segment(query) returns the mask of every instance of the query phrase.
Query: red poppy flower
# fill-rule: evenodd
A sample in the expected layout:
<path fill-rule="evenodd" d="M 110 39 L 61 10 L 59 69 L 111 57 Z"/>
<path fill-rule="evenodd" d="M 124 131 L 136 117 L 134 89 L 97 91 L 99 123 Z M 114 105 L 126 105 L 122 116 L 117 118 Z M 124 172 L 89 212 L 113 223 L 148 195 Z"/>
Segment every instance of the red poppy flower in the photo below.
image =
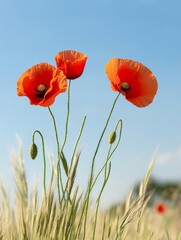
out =
<path fill-rule="evenodd" d="M 132 60 L 126 59 L 112 58 L 105 67 L 105 70 L 110 81 L 110 83 L 112 90 L 117 91 L 123 94 L 128 101 L 139 107 L 144 107 L 148 105 L 152 102 L 155 95 L 157 91 L 158 86 L 157 81 L 155 77 L 151 71 L 146 67 L 140 63 Z"/>
<path fill-rule="evenodd" d="M 155 205 L 155 209 L 158 214 L 165 214 L 167 210 L 167 208 L 165 204 L 163 203 L 158 203 Z"/>
<path fill-rule="evenodd" d="M 20 77 L 17 82 L 17 92 L 18 96 L 26 96 L 30 99 L 30 104 L 42 106 L 47 107 L 51 105 L 55 101 L 55 97 L 60 93 L 65 92 L 67 88 L 67 83 L 66 76 L 63 74 L 64 73 L 53 66 L 47 63 L 41 63 L 36 65 L 35 65 L 23 73 Z"/>
<path fill-rule="evenodd" d="M 67 50 L 65 51 L 59 52 L 55 57 L 56 64 L 58 69 L 62 70 L 68 79 L 73 79 L 77 78 L 82 75 L 87 59 L 87 57 L 85 54 L 75 51 L 71 50 Z"/>

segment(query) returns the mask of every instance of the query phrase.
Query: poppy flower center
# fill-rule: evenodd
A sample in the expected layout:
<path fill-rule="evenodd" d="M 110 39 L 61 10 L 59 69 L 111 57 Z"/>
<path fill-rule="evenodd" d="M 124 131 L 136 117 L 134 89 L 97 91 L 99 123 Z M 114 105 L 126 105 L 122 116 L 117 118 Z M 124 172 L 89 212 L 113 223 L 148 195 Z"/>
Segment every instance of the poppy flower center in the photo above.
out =
<path fill-rule="evenodd" d="M 43 98 L 45 94 L 48 89 L 48 87 L 46 85 L 42 84 L 38 85 L 35 89 L 36 93 L 37 92 L 36 96 L 39 98 Z"/>
<path fill-rule="evenodd" d="M 128 83 L 124 82 L 121 84 L 121 90 L 124 90 L 122 91 L 127 90 L 130 88 L 130 87 Z"/>

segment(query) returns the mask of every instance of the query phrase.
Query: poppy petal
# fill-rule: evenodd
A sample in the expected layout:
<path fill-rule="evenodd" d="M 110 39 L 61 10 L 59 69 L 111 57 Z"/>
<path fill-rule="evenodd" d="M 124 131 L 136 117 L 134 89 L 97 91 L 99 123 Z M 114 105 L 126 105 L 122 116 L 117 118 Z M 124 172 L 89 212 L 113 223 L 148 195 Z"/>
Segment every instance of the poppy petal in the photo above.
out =
<path fill-rule="evenodd" d="M 60 76 L 60 73 L 59 75 L 54 77 L 54 78 L 51 82 L 50 88 L 48 90 L 45 95 L 43 100 L 41 101 L 40 105 L 46 107 L 52 105 L 55 100 L 56 96 L 60 93 L 61 93 L 65 92 L 67 88 L 67 84 L 65 80 L 66 79 L 65 75 L 61 72 L 63 76 Z M 58 71 L 57 69 L 56 71 Z"/>
<path fill-rule="evenodd" d="M 136 61 L 126 59 L 112 58 L 108 63 L 105 68 L 109 81 L 110 79 L 110 84 L 113 91 L 117 91 L 122 93 L 128 101 L 139 107 L 144 107 L 148 105 L 153 101 L 154 97 L 156 94 L 158 86 L 156 78 L 150 70 L 142 64 Z M 129 88 L 125 89 L 122 88 L 122 85 L 126 83 Z"/>
<path fill-rule="evenodd" d="M 35 65 L 23 73 L 20 77 L 17 82 L 17 92 L 18 96 L 26 96 L 30 99 L 30 104 L 44 106 L 49 106 L 54 102 L 55 98 L 58 94 L 66 91 L 67 86 L 66 77 L 63 73 L 63 72 L 57 69 L 53 66 L 47 63 L 41 63 L 36 65 Z M 45 90 L 46 91 L 38 91 L 44 86 Z M 43 86 L 40 89 L 39 86 Z"/>
<path fill-rule="evenodd" d="M 81 76 L 84 70 L 85 65 L 87 60 L 87 56 L 85 54 L 72 50 L 68 50 L 60 52 L 55 56 L 55 58 L 56 64 L 58 69 L 62 70 L 68 79 L 73 79 L 77 78 Z"/>

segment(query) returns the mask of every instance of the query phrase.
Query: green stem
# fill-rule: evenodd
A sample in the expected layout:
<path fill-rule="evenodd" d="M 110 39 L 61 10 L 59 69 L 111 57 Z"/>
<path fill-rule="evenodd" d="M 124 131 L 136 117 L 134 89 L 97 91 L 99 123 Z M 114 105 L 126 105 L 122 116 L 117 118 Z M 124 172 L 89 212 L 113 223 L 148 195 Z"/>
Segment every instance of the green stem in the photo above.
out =
<path fill-rule="evenodd" d="M 70 88 L 71 80 L 69 80 L 68 85 L 68 92 L 67 109 L 67 114 L 66 119 L 65 132 L 64 139 L 61 149 L 60 146 L 59 141 L 57 128 L 56 125 L 56 121 L 54 116 L 49 106 L 48 109 L 50 113 L 53 120 L 55 132 L 56 139 L 57 145 L 58 158 L 57 163 L 57 179 L 58 195 L 59 203 L 61 206 L 60 185 L 61 183 L 61 187 L 63 196 L 64 199 L 64 190 L 63 183 L 61 175 L 60 160 L 62 161 L 62 164 L 66 175 L 68 175 L 68 166 L 65 156 L 64 158 L 63 150 L 66 143 L 68 132 L 68 126 L 70 110 Z"/>
<path fill-rule="evenodd" d="M 52 118 L 54 127 L 56 140 L 57 146 L 57 155 L 59 156 L 60 149 L 59 140 L 57 126 L 56 125 L 56 121 L 53 113 L 51 109 L 50 108 L 49 106 L 48 108 L 49 112 Z"/>
<path fill-rule="evenodd" d="M 60 169 L 60 159 L 61 159 L 64 170 L 67 177 L 68 177 L 69 170 L 67 162 L 63 152 L 66 142 L 68 134 L 68 125 L 69 121 L 70 109 L 70 92 L 71 80 L 69 80 L 68 83 L 68 90 L 67 105 L 67 113 L 66 118 L 65 131 L 64 138 L 60 151 L 60 155 L 58 160 L 57 169 Z"/>
<path fill-rule="evenodd" d="M 101 173 L 104 169 L 106 166 L 108 162 L 111 158 L 113 154 L 116 150 L 120 142 L 122 133 L 122 121 L 120 118 L 117 123 L 114 130 L 116 132 L 118 125 L 120 125 L 120 129 L 118 137 L 118 140 L 116 145 L 112 151 L 111 153 L 109 150 L 109 154 L 108 157 L 107 157 L 105 162 L 104 164 L 98 173 L 94 180 L 92 184 L 91 189 L 92 190 L 94 186 L 97 181 L 97 180 Z M 112 144 L 110 145 L 110 149 L 111 151 Z"/>
<path fill-rule="evenodd" d="M 65 192 L 67 189 L 69 183 L 72 179 L 71 178 L 72 172 L 73 162 L 77 147 L 82 134 L 86 119 L 86 116 L 84 116 L 81 126 L 77 139 L 75 143 L 71 159 L 69 170 L 69 174 L 66 185 L 65 190 L 63 194 L 65 194 Z M 68 190 L 68 198 L 70 198 L 71 190 L 71 188 L 69 192 Z"/>
<path fill-rule="evenodd" d="M 86 231 L 87 220 L 88 210 L 90 195 L 92 182 L 93 180 L 93 176 L 95 160 L 100 146 L 102 139 L 106 130 L 111 117 L 113 111 L 116 103 L 120 95 L 120 94 L 119 92 L 115 99 L 112 106 L 109 114 L 107 119 L 103 130 L 97 145 L 92 161 L 91 169 L 90 178 L 88 186 L 88 190 L 86 200 L 85 218 L 84 225 L 84 232 L 83 239 L 85 239 Z"/>
<path fill-rule="evenodd" d="M 91 188 L 91 192 L 94 186 L 97 181 L 98 178 L 104 169 L 105 169 L 110 158 L 111 157 L 107 157 L 105 163 L 104 164 L 98 173 L 92 184 Z M 111 149 L 111 144 L 109 148 L 109 154 Z"/>
<path fill-rule="evenodd" d="M 76 151 L 78 144 L 82 134 L 86 119 L 86 116 L 84 116 L 80 130 L 76 141 L 75 144 L 72 155 L 70 165 L 69 171 L 71 172 L 73 163 L 73 161 Z"/>
<path fill-rule="evenodd" d="M 105 172 L 103 184 L 98 197 L 97 199 L 97 203 L 95 217 L 93 232 L 93 236 L 92 238 L 93 240 L 95 239 L 95 235 L 97 223 L 98 212 L 100 203 L 100 200 L 104 189 L 109 178 L 111 169 L 111 162 L 109 163 L 108 174 L 107 171 L 107 165 L 106 163 Z M 107 158 L 109 158 L 110 148 L 109 149 L 108 153 Z"/>
<path fill-rule="evenodd" d="M 43 172 L 43 185 L 44 195 L 46 199 L 46 163 L 45 150 L 44 139 L 42 134 L 39 130 L 35 130 L 33 133 L 32 138 L 32 142 L 34 143 L 35 134 L 38 133 L 40 135 L 42 142 L 42 150 L 44 167 Z"/>
<path fill-rule="evenodd" d="M 93 173 L 95 161 L 95 159 L 97 155 L 99 147 L 103 137 L 108 125 L 110 119 L 116 103 L 118 99 L 119 95 L 120 97 L 120 92 L 116 97 L 116 99 L 114 101 L 111 109 L 107 119 L 106 122 L 106 123 L 103 130 L 97 145 L 93 158 L 92 163 L 91 169 L 91 173 L 90 182 L 92 182 Z"/>
<path fill-rule="evenodd" d="M 68 81 L 68 86 L 67 103 L 67 111 L 65 127 L 65 131 L 64 138 L 60 151 L 61 154 L 63 154 L 63 158 L 62 159 L 60 154 L 60 158 L 58 160 L 57 169 L 60 169 L 60 160 L 61 158 L 62 162 L 66 176 L 68 177 L 69 173 L 69 170 L 67 162 L 64 156 L 63 152 L 66 142 L 68 134 L 68 127 L 70 111 L 70 94 L 71 80 Z M 62 193 L 62 199 L 65 199 L 65 194 L 67 186 L 65 186 L 65 188 Z M 59 202 L 61 205 L 62 201 L 60 198 L 60 194 L 59 197 Z"/>
<path fill-rule="evenodd" d="M 120 95 L 120 93 L 117 94 L 119 95 L 117 95 L 115 100 L 114 101 L 111 109 L 107 119 L 106 122 L 106 123 L 103 130 L 97 145 L 93 158 L 92 162 L 91 171 L 90 181 L 92 184 L 93 173 L 94 169 L 95 159 L 97 155 L 100 145 L 101 142 L 103 137 L 108 125 L 110 119 L 116 103 L 118 99 L 118 98 Z"/>
<path fill-rule="evenodd" d="M 93 238 L 91 239 L 95 239 L 95 234 L 97 223 L 98 212 L 101 196 L 102 194 L 109 177 L 110 173 L 110 166 L 107 174 L 107 166 L 108 162 L 111 158 L 113 154 L 117 148 L 120 142 L 122 133 L 122 120 L 119 120 L 116 125 L 114 131 L 116 132 L 118 125 L 120 125 L 120 130 L 117 143 L 112 152 L 111 153 L 112 144 L 110 145 L 107 156 L 106 160 L 103 166 L 99 172 L 98 173 L 91 187 L 91 191 L 94 186 L 99 176 L 103 170 L 104 168 L 105 170 L 104 177 L 104 181 L 99 195 L 97 199 L 97 204 L 96 208 L 95 219 L 93 233 Z"/>
<path fill-rule="evenodd" d="M 70 94 L 71 80 L 69 80 L 68 83 L 68 92 L 67 107 L 67 114 L 66 118 L 65 133 L 64 139 L 61 149 L 62 152 L 66 143 L 68 132 L 68 125 L 69 121 L 70 109 Z"/>
<path fill-rule="evenodd" d="M 57 163 L 57 183 L 58 191 L 59 203 L 60 201 L 60 183 L 61 185 L 62 193 L 63 191 L 63 184 L 61 174 L 61 170 L 59 165 L 60 159 L 59 161 L 60 157 L 60 146 L 59 141 L 58 132 L 56 124 L 56 121 L 52 111 L 51 110 L 49 106 L 48 108 L 49 112 L 52 118 L 54 127 L 55 135 L 57 147 L 57 154 L 58 158 Z"/>

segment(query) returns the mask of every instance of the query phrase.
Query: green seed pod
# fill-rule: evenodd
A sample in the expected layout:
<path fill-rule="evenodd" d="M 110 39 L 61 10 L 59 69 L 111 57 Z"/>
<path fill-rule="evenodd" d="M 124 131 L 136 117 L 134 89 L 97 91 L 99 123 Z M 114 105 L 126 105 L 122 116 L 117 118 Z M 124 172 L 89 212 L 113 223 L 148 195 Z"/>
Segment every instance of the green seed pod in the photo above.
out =
<path fill-rule="evenodd" d="M 38 149 L 36 144 L 34 142 L 30 147 L 29 154 L 30 152 L 30 156 L 32 159 L 33 161 L 35 159 L 38 153 Z"/>
<path fill-rule="evenodd" d="M 123 82 L 121 87 L 123 91 L 124 90 L 128 90 L 130 87 L 128 83 L 124 82 Z"/>
<path fill-rule="evenodd" d="M 116 138 L 116 132 L 114 131 L 111 133 L 110 134 L 108 140 L 109 143 L 112 144 L 113 144 Z"/>

